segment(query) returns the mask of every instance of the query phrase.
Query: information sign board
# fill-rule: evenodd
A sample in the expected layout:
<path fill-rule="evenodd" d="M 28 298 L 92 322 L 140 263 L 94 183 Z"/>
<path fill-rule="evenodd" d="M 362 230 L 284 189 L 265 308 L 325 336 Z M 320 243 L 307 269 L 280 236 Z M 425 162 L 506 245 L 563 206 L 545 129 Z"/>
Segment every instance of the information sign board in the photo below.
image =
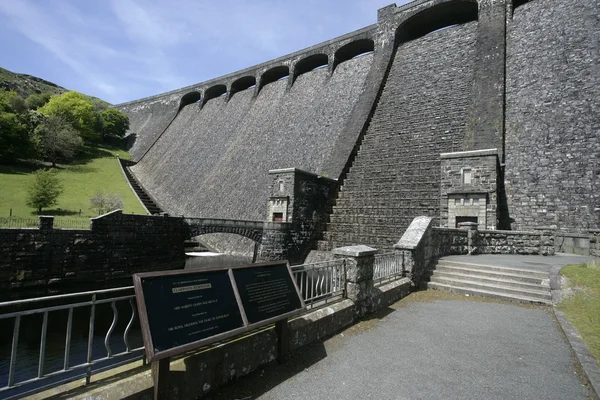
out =
<path fill-rule="evenodd" d="M 305 307 L 288 263 L 284 262 L 263 263 L 229 268 L 156 272 L 136 274 L 133 277 L 146 354 L 149 361 L 154 361 L 180 354 L 185 352 L 297 314 Z"/>

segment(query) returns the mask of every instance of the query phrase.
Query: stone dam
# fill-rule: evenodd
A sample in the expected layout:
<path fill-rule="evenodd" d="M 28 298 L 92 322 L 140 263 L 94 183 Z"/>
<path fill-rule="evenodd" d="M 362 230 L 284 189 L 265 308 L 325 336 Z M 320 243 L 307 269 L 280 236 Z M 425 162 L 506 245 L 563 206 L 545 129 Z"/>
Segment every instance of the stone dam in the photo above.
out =
<path fill-rule="evenodd" d="M 595 0 L 568 1 L 560 0 L 418 0 L 399 7 L 393 4 L 377 11 L 377 23 L 357 31 L 241 71 L 184 88 L 115 106 L 130 115 L 130 151 L 136 164 L 129 167 L 138 182 L 165 213 L 188 217 L 290 222 L 302 231 L 302 223 L 312 223 L 310 249 L 328 250 L 338 246 L 362 244 L 390 250 L 416 215 L 432 216 L 437 226 L 455 228 L 459 222 L 476 222 L 480 229 L 530 231 L 541 228 L 581 234 L 600 228 L 600 46 L 600 3 Z M 271 171 L 293 168 L 336 182 L 325 199 L 307 194 L 307 187 L 286 187 L 285 179 Z M 217 250 L 251 252 L 252 241 L 224 233 L 203 235 L 199 238 Z M 303 198 L 319 199 L 328 206 L 312 216 L 301 212 L 303 221 L 294 221 L 290 210 Z"/>

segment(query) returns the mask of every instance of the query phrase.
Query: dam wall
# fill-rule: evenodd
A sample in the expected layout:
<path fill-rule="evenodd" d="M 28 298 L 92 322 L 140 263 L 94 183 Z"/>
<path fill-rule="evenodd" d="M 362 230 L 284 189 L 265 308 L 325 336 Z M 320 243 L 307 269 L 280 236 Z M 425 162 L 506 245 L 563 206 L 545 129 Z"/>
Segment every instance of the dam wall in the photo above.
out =
<path fill-rule="evenodd" d="M 264 85 L 256 97 L 251 89 L 238 92 L 229 99 L 224 95 L 207 101 L 202 108 L 196 103 L 185 106 L 149 152 L 131 170 L 164 209 L 173 215 L 191 215 L 198 217 L 262 220 L 266 217 L 269 178 L 268 171 L 272 169 L 293 167 L 321 175 L 323 166 L 330 155 L 347 119 L 363 88 L 374 55 L 367 54 L 339 64 L 331 75 L 328 68 L 319 68 L 298 76 L 290 89 L 286 78 Z"/>
<path fill-rule="evenodd" d="M 319 249 L 363 243 L 381 249 L 390 249 L 414 217 L 424 215 L 433 218 L 436 226 L 453 228 L 455 223 L 475 220 L 490 229 L 532 230 L 543 226 L 566 232 L 586 232 L 600 227 L 600 68 L 600 3 L 596 0 L 417 0 L 397 8 L 395 4 L 379 9 L 376 24 L 289 55 L 203 83 L 118 106 L 132 116 L 132 128 L 141 131 L 131 151 L 137 164 L 130 169 L 162 208 L 173 215 L 218 218 L 266 220 L 269 169 L 294 168 L 338 180 L 335 202 Z M 473 152 L 481 152 L 495 159 L 487 173 L 490 179 L 471 175 L 482 171 Z M 445 170 L 441 160 L 443 152 L 454 161 Z M 453 181 L 452 192 L 442 192 L 441 183 Z M 227 242 L 220 237 L 211 246 Z M 486 215 L 486 221 L 477 221 L 478 215 Z M 452 208 L 453 220 L 445 210 Z"/>
<path fill-rule="evenodd" d="M 528 230 L 538 226 L 555 226 L 561 231 L 587 233 L 587 229 L 600 227 L 600 100 L 600 1 L 579 1 L 539 0 L 528 2 L 516 8 L 508 23 L 507 53 L 506 136 L 506 187 L 510 216 L 513 221 L 511 229 Z"/>
<path fill-rule="evenodd" d="M 441 30 L 400 45 L 397 49 L 384 89 L 361 146 L 338 197 L 326 238 L 335 247 L 361 243 L 377 248 L 391 249 L 416 215 L 439 216 L 440 176 L 440 153 L 447 151 L 461 151 L 465 146 L 465 133 L 468 120 L 473 75 L 477 21 Z"/>

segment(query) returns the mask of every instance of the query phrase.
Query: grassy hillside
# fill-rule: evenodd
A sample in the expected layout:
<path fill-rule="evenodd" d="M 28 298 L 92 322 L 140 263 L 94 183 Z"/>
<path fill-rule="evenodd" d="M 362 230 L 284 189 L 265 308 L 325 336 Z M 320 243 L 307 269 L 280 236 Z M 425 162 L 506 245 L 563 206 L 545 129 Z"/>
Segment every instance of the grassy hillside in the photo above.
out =
<path fill-rule="evenodd" d="M 145 211 L 129 187 L 120 169 L 116 156 L 123 158 L 129 158 L 128 153 L 123 150 L 119 150 L 103 147 L 87 147 L 85 153 L 75 162 L 69 165 L 59 165 L 58 174 L 64 185 L 64 191 L 58 200 L 58 204 L 50 209 L 43 209 L 42 215 L 55 215 L 57 219 L 71 219 L 87 218 L 97 216 L 94 211 L 90 209 L 89 198 L 98 192 L 119 194 L 124 204 L 123 212 L 128 213 L 145 214 Z M 41 166 L 26 164 L 16 164 L 14 165 L 0 165 L 0 217 L 8 217 L 12 208 L 12 217 L 31 218 L 37 218 L 36 211 L 25 204 L 27 188 L 33 178 L 33 172 Z"/>
<path fill-rule="evenodd" d="M 10 91 L 14 91 L 20 96 L 25 99 L 32 94 L 49 92 L 55 95 L 60 94 L 68 90 L 52 82 L 47 81 L 41 78 L 25 74 L 16 73 L 0 67 L 0 87 Z M 111 104 L 95 97 L 86 95 L 96 107 L 104 108 Z"/>
<path fill-rule="evenodd" d="M 50 92 L 55 94 L 59 94 L 68 90 L 55 84 L 47 81 L 40 78 L 24 74 L 18 74 L 2 68 L 0 68 L 0 87 L 17 92 L 21 97 L 25 98 L 34 93 Z"/>

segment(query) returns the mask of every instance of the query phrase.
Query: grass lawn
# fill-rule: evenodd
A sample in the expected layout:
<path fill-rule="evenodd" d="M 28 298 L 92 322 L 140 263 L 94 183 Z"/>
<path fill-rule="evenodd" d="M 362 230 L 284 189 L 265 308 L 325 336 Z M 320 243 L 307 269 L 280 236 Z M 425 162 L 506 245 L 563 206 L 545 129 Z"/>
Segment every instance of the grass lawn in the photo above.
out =
<path fill-rule="evenodd" d="M 560 270 L 560 275 L 568 278 L 568 288 L 576 290 L 574 294 L 565 298 L 557 307 L 563 311 L 568 319 L 575 327 L 600 366 L 600 263 L 589 262 L 581 264 L 565 266 Z"/>
<path fill-rule="evenodd" d="M 66 219 L 70 220 L 97 216 L 96 212 L 90 209 L 89 198 L 98 192 L 119 194 L 124 204 L 123 213 L 147 214 L 129 187 L 120 169 L 116 155 L 126 159 L 130 157 L 126 151 L 104 147 L 88 147 L 78 160 L 69 165 L 58 165 L 58 175 L 64 186 L 64 191 L 59 198 L 56 206 L 42 211 L 42 215 L 55 215 L 55 219 Z M 32 174 L 39 166 L 27 164 L 16 164 L 14 165 L 0 165 L 0 217 L 9 217 L 11 208 L 13 217 L 22 218 L 37 218 L 36 210 L 25 205 L 27 188 L 33 178 Z"/>

